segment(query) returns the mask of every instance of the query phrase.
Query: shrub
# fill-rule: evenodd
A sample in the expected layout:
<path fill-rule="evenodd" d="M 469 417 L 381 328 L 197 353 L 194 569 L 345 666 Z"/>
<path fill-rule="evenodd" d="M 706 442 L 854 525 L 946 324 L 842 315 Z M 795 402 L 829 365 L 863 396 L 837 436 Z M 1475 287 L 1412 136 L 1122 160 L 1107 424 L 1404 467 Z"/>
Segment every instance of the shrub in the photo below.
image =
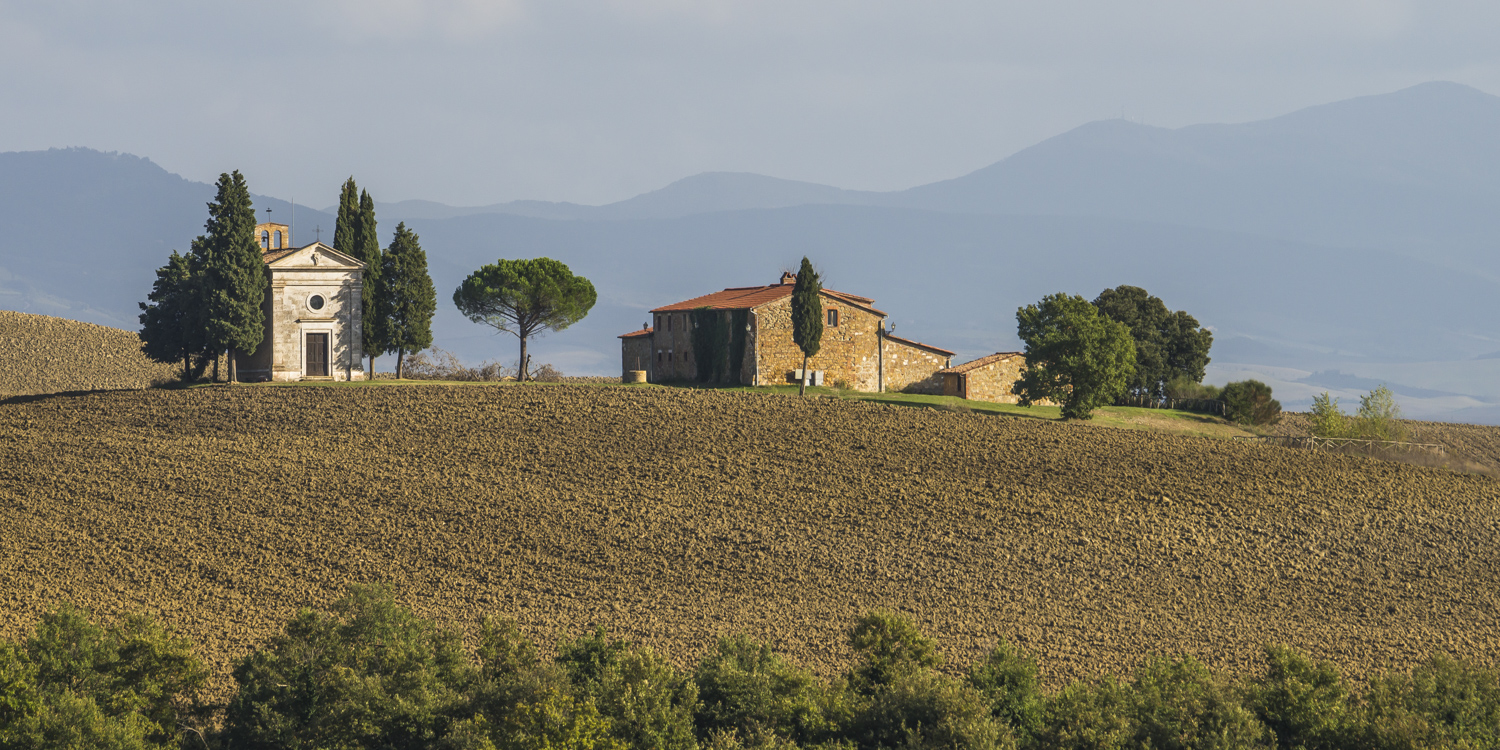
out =
<path fill-rule="evenodd" d="M 1218 387 L 1198 382 L 1186 375 L 1177 375 L 1167 382 L 1165 389 L 1166 398 L 1180 400 L 1193 399 L 1212 400 L 1220 397 L 1220 391 Z"/>
<path fill-rule="evenodd" d="M 987 750 L 1015 746 L 1014 736 L 995 721 L 984 695 L 971 686 L 931 671 L 903 673 L 872 698 L 865 709 L 854 719 L 848 733 L 861 749 L 888 748 L 947 750 Z"/>
<path fill-rule="evenodd" d="M 849 681 L 851 687 L 860 694 L 871 695 L 894 683 L 898 678 L 937 666 L 941 661 L 934 644 L 907 619 L 889 611 L 875 610 L 861 617 L 850 631 L 849 643 L 856 653 L 858 661 L 851 671 Z"/>
<path fill-rule="evenodd" d="M 560 646 L 557 662 L 574 686 L 575 694 L 593 700 L 602 715 L 612 722 L 611 735 L 629 747 L 639 750 L 696 750 L 693 720 L 698 707 L 697 688 L 691 679 L 679 674 L 671 664 L 648 648 L 611 639 L 601 626 L 590 633 Z"/>
<path fill-rule="evenodd" d="M 708 741 L 728 731 L 738 738 L 760 739 L 773 737 L 803 744 L 822 740 L 836 727 L 826 714 L 826 688 L 809 672 L 789 664 L 767 646 L 741 636 L 719 638 L 715 648 L 699 664 L 696 674 L 700 702 L 696 724 L 701 739 Z"/>
<path fill-rule="evenodd" d="M 1133 734 L 1135 723 L 1133 719 L 1133 694 L 1128 686 L 1109 676 L 1094 683 L 1074 682 L 1047 701 L 1042 726 L 1035 739 L 1034 746 L 1058 750 L 1088 750 L 1126 747 Z"/>
<path fill-rule="evenodd" d="M 421 747 L 442 738 L 466 710 L 464 693 L 473 675 L 456 634 L 438 629 L 395 602 L 389 588 L 357 585 L 325 615 L 303 609 L 287 625 L 284 633 L 238 663 L 232 675 L 239 686 L 226 711 L 227 748 L 331 747 Z"/>
<path fill-rule="evenodd" d="M 1345 740 L 1352 730 L 1350 712 L 1349 691 L 1336 667 L 1325 661 L 1316 664 L 1286 646 L 1269 645 L 1264 648 L 1269 670 L 1264 677 L 1251 683 L 1246 690 L 1246 703 L 1262 722 L 1276 737 L 1278 747 L 1290 750 L 1335 750 L 1345 746 Z"/>
<path fill-rule="evenodd" d="M 1002 639 L 981 661 L 973 666 L 968 675 L 968 683 L 983 695 L 989 704 L 993 715 L 997 720 L 1010 727 L 1021 737 L 1029 737 L 1040 729 L 1044 712 L 1044 702 L 1039 683 L 1037 665 L 1033 656 L 1018 646 L 1013 646 Z"/>
<path fill-rule="evenodd" d="M 1221 397 L 1225 402 L 1225 416 L 1232 421 L 1242 424 L 1263 426 L 1273 424 L 1281 419 L 1281 408 L 1279 402 L 1271 398 L 1272 390 L 1268 385 L 1255 380 L 1228 383 L 1222 390 Z"/>
<path fill-rule="evenodd" d="M 1244 705 L 1232 689 L 1190 655 L 1178 659 L 1152 658 L 1136 671 L 1134 685 L 1134 710 L 1136 746 L 1149 748 L 1237 748 L 1274 747 L 1274 741 L 1264 727 Z"/>
<path fill-rule="evenodd" d="M 1371 681 L 1364 695 L 1361 732 L 1366 748 L 1451 748 L 1494 747 L 1500 743 L 1500 681 L 1494 671 L 1461 663 L 1443 655 L 1435 655 L 1408 674 L 1391 673 Z"/>

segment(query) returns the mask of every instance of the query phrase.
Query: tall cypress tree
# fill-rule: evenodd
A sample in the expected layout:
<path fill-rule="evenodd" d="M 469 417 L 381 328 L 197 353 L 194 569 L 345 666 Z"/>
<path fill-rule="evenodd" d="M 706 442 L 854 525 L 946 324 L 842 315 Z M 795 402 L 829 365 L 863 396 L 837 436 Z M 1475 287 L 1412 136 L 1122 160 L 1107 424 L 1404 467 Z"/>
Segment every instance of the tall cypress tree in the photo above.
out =
<path fill-rule="evenodd" d="M 264 337 L 264 301 L 268 280 L 262 252 L 254 233 L 256 218 L 246 183 L 239 171 L 219 176 L 215 201 L 208 204 L 210 216 L 205 225 L 206 233 L 194 246 L 203 270 L 203 311 L 208 348 L 216 353 L 228 350 L 229 381 L 237 382 L 236 354 L 240 352 L 253 352 Z"/>
<path fill-rule="evenodd" d="M 359 212 L 359 191 L 352 175 L 342 186 L 332 246 L 337 250 L 353 257 L 358 257 L 357 249 L 360 219 Z"/>
<path fill-rule="evenodd" d="M 373 379 L 375 358 L 385 347 L 384 317 L 381 313 L 381 250 L 378 240 L 374 203 L 367 191 L 361 191 L 359 202 L 358 227 L 353 256 L 366 264 L 363 274 L 362 305 L 362 349 L 369 358 L 368 378 Z"/>
<path fill-rule="evenodd" d="M 794 341 L 804 354 L 803 373 L 799 388 L 799 395 L 805 395 L 805 389 L 809 379 L 808 364 L 810 357 L 818 354 L 823 330 L 823 310 L 820 295 L 822 289 L 820 279 L 808 258 L 803 257 L 792 294 L 791 309 Z"/>
<path fill-rule="evenodd" d="M 380 315 L 384 341 L 384 350 L 398 357 L 396 372 L 398 380 L 404 376 L 404 355 L 425 349 L 432 344 L 431 320 L 436 308 L 435 289 L 428 272 L 425 253 L 420 246 L 418 236 L 405 227 L 404 222 L 398 225 L 392 243 L 383 255 L 380 273 L 381 282 Z"/>

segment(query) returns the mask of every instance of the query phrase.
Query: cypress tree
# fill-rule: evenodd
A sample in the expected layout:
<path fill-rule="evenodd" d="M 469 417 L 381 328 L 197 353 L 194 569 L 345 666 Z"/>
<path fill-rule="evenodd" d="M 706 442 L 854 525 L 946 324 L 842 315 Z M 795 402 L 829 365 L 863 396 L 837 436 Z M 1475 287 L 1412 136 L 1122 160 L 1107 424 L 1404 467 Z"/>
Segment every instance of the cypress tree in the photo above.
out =
<path fill-rule="evenodd" d="M 361 191 L 359 202 L 358 224 L 353 256 L 366 264 L 363 274 L 362 303 L 362 328 L 361 337 L 362 349 L 369 358 L 368 378 L 373 379 L 375 358 L 385 347 L 384 317 L 381 313 L 381 283 L 382 255 L 378 240 L 373 198 L 365 191 Z"/>
<path fill-rule="evenodd" d="M 435 288 L 427 270 L 426 256 L 419 243 L 419 237 L 404 226 L 404 222 L 398 225 L 393 241 L 382 257 L 381 268 L 380 320 L 384 336 L 384 351 L 397 355 L 396 377 L 400 380 L 404 375 L 404 358 L 406 354 L 423 350 L 432 344 L 431 320 L 436 310 Z"/>
<path fill-rule="evenodd" d="M 359 232 L 359 192 L 352 175 L 342 187 L 333 240 L 333 248 L 352 257 L 359 257 L 357 248 Z"/>
<path fill-rule="evenodd" d="M 823 312 L 820 295 L 822 289 L 819 276 L 808 259 L 804 257 L 792 292 L 791 307 L 794 341 L 804 355 L 799 395 L 805 395 L 805 388 L 809 379 L 808 364 L 810 357 L 818 354 L 823 330 Z"/>
<path fill-rule="evenodd" d="M 229 381 L 237 382 L 236 353 L 253 352 L 264 337 L 264 301 L 267 284 L 267 274 L 260 247 L 254 233 L 256 218 L 246 183 L 239 171 L 230 174 L 220 174 L 215 201 L 209 204 L 210 216 L 205 225 L 206 233 L 195 245 L 195 255 L 200 259 L 203 272 L 203 312 L 208 349 L 216 354 L 228 350 Z"/>

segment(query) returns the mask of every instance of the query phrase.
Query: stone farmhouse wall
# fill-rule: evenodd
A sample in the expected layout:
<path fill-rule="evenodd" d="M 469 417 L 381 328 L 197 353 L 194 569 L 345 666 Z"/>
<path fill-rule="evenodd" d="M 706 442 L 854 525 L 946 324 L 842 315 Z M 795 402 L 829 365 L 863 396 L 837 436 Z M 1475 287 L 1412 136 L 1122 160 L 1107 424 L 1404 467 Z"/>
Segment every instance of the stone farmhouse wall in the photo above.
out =
<path fill-rule="evenodd" d="M 949 366 L 952 357 L 908 344 L 899 339 L 887 337 L 882 341 L 885 348 L 885 386 L 887 391 L 894 391 L 935 395 L 943 394 L 943 378 L 937 372 Z"/>
<path fill-rule="evenodd" d="M 652 349 L 652 365 L 648 378 L 653 382 L 669 382 L 695 379 L 697 375 L 696 362 L 692 355 L 692 312 L 657 313 L 653 322 Z"/>
<path fill-rule="evenodd" d="M 621 338 L 622 346 L 622 373 L 634 370 L 646 370 L 648 381 L 652 381 L 654 351 L 652 345 L 652 335 Z"/>
<path fill-rule="evenodd" d="M 879 371 L 877 331 L 882 319 L 869 311 L 823 296 L 825 325 L 818 354 L 809 360 L 808 369 L 824 371 L 824 385 L 831 385 L 842 382 L 857 390 L 874 391 L 878 389 Z M 756 308 L 752 314 L 755 348 L 746 358 L 753 361 L 758 385 L 787 384 L 793 371 L 803 368 L 803 354 L 792 338 L 791 297 L 784 297 Z M 828 310 L 837 310 L 839 325 L 827 326 Z"/>
<path fill-rule="evenodd" d="M 1026 370 L 1025 356 L 1018 353 L 979 366 L 962 373 L 943 373 L 943 395 L 997 403 L 1019 404 L 1019 398 L 1014 391 L 1014 386 Z M 1040 400 L 1036 404 L 1049 406 L 1056 405 L 1049 400 Z"/>

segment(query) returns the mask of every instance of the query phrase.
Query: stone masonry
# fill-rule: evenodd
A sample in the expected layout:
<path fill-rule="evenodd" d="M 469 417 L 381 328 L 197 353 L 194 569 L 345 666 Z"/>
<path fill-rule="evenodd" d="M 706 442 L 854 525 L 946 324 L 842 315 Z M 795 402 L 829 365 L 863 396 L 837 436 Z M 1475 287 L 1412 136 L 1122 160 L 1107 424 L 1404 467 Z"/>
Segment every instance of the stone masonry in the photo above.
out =
<path fill-rule="evenodd" d="M 261 380 L 292 381 L 305 379 L 364 380 L 361 343 L 362 275 L 364 264 L 318 241 L 306 247 L 264 251 L 269 282 L 264 309 L 266 330 L 261 344 L 254 353 L 239 356 L 238 368 L 240 377 L 248 381 Z M 326 363 L 327 375 L 309 373 L 309 356 L 320 356 Z M 257 226 L 257 238 L 268 227 L 282 226 L 270 224 Z"/>

